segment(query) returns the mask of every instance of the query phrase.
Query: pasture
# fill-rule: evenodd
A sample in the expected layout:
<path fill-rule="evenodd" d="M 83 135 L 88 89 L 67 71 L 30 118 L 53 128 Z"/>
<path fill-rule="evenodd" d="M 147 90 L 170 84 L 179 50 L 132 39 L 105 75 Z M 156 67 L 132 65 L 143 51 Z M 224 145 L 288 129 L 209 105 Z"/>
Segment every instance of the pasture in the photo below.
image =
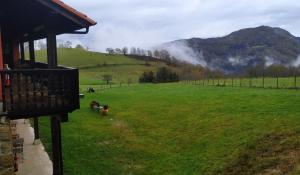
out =
<path fill-rule="evenodd" d="M 81 109 L 70 114 L 70 122 L 62 124 L 62 134 L 65 170 L 65 174 L 75 175 L 126 174 L 188 174 L 250 174 L 267 174 L 273 172 L 280 174 L 300 174 L 300 91 L 296 90 L 243 88 L 235 87 L 204 87 L 180 83 L 176 84 L 151 84 L 117 87 L 92 94 L 86 94 L 85 98 L 81 100 Z M 51 140 L 50 135 L 49 119 L 41 119 L 40 123 L 42 140 L 49 152 Z M 96 100 L 103 104 L 109 104 L 110 108 L 109 115 L 104 117 L 89 109 L 89 104 L 92 100 Z"/>

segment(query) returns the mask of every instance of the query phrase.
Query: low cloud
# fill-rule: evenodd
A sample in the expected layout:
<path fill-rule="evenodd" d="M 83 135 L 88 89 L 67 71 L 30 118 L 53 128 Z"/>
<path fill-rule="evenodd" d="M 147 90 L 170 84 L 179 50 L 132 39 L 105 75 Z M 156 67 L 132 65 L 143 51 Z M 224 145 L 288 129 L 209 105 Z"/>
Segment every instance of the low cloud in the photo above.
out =
<path fill-rule="evenodd" d="M 204 67 L 208 66 L 207 65 L 206 60 L 205 62 L 203 54 L 202 52 L 198 53 L 195 52 L 192 48 L 188 47 L 187 43 L 184 41 L 177 41 L 179 42 L 174 42 L 167 44 L 166 44 L 159 46 L 159 49 L 162 49 L 168 51 L 171 56 L 174 57 L 179 60 L 194 64 L 200 65 Z"/>
<path fill-rule="evenodd" d="M 296 60 L 292 62 L 292 66 L 297 67 L 299 67 L 300 65 L 300 55 L 299 55 Z"/>
<path fill-rule="evenodd" d="M 274 59 L 274 58 L 267 56 L 265 58 L 265 66 L 268 67 L 277 63 Z"/>

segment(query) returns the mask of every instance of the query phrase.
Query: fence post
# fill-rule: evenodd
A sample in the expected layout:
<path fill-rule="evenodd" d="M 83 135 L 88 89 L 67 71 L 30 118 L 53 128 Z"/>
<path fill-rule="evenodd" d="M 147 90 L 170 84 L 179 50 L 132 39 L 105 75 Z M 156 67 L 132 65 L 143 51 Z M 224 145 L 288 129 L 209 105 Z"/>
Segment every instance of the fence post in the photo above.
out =
<path fill-rule="evenodd" d="M 277 79 L 276 86 L 278 90 L 279 87 L 279 77 L 277 75 Z"/>
<path fill-rule="evenodd" d="M 265 75 L 263 73 L 263 77 L 262 84 L 263 82 L 262 87 L 265 88 Z"/>
<path fill-rule="evenodd" d="M 232 87 L 234 87 L 234 78 L 233 77 L 231 78 L 232 82 Z"/>
<path fill-rule="evenodd" d="M 295 72 L 294 81 L 294 87 L 297 88 L 297 76 Z"/>
<path fill-rule="evenodd" d="M 242 78 L 240 76 L 240 87 L 242 87 Z"/>

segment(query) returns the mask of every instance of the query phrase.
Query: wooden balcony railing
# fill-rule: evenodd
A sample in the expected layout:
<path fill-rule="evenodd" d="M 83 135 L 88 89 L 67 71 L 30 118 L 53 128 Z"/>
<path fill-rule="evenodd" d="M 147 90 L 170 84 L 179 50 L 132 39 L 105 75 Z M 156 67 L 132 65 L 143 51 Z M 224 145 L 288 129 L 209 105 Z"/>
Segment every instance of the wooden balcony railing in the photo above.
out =
<path fill-rule="evenodd" d="M 33 69 L 11 70 L 6 70 L 0 71 L 2 89 L 3 111 L 5 115 L 12 119 L 27 118 L 48 115 L 69 113 L 79 108 L 79 74 L 77 69 L 57 68 L 59 69 Z"/>

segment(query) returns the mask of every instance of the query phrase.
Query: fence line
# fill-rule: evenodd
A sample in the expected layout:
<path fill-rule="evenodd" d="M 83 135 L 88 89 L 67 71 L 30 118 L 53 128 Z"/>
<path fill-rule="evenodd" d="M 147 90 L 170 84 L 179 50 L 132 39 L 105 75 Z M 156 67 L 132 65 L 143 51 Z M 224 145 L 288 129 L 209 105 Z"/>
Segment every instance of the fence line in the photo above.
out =
<path fill-rule="evenodd" d="M 186 84 L 190 84 L 206 86 L 230 87 L 240 87 L 261 88 L 282 89 L 300 89 L 300 83 L 298 83 L 298 78 L 297 76 L 291 77 L 280 77 L 276 76 L 278 77 L 238 77 L 218 78 L 205 78 L 197 80 L 187 80 L 181 81 Z"/>
<path fill-rule="evenodd" d="M 89 88 L 92 88 L 95 92 L 99 92 L 115 88 L 119 88 L 124 87 L 134 86 L 136 84 L 130 83 L 119 83 L 117 84 L 113 84 L 97 85 L 81 85 L 80 90 L 80 92 L 84 93 L 88 93 L 89 92 Z"/>

